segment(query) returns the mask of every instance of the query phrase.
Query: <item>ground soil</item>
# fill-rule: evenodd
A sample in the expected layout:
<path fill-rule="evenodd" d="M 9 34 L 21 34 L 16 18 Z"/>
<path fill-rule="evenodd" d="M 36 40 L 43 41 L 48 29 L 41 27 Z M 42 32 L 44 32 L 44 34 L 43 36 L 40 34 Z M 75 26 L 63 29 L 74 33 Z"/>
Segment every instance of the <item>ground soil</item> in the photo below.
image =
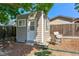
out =
<path fill-rule="evenodd" d="M 79 39 L 63 39 L 60 44 L 56 45 L 50 44 L 49 47 L 52 48 L 61 49 L 71 51 L 79 51 Z"/>
<path fill-rule="evenodd" d="M 14 43 L 10 44 L 7 48 L 4 49 L 8 52 L 6 54 L 4 53 L 5 54 L 1 53 L 4 55 L 11 56 L 34 56 L 34 53 L 37 51 L 39 51 L 39 49 L 37 45 L 35 46 L 28 45 L 24 43 Z M 53 48 L 57 50 L 71 51 L 75 52 L 79 52 L 79 39 L 63 39 L 61 43 L 57 45 L 49 44 L 48 48 L 49 46 L 49 48 Z M 52 50 L 51 53 L 52 51 L 52 56 L 79 56 L 79 54 L 71 53 L 66 52 L 56 51 Z M 0 49 L 0 51 L 1 51 L 1 50 Z"/>
<path fill-rule="evenodd" d="M 57 45 L 49 44 L 49 48 L 54 48 L 54 49 L 67 51 L 79 52 L 79 39 L 63 39 L 60 44 Z M 79 54 L 75 54 L 63 52 L 56 51 L 52 51 L 53 54 L 57 56 L 79 56 Z"/>
<path fill-rule="evenodd" d="M 2 52 L 7 54 L 5 55 L 10 56 L 20 56 L 29 55 L 27 54 L 31 53 L 32 49 L 33 51 L 33 46 L 25 44 L 26 43 L 13 43 L 15 44 L 11 44 L 5 48 L 4 49 L 5 52 Z M 2 51 L 1 49 L 0 51 Z M 8 53 L 6 53 L 6 52 L 7 52 Z"/>

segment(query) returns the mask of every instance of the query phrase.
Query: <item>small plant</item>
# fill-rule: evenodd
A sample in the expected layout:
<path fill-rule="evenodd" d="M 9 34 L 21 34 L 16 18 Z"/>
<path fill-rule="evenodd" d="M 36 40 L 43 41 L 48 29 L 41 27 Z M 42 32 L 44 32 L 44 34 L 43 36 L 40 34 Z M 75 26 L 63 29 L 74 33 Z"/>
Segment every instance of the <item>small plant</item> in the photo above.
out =
<path fill-rule="evenodd" d="M 35 55 L 38 56 L 47 56 L 51 55 L 51 52 L 49 51 L 39 51 L 41 52 L 36 52 Z"/>

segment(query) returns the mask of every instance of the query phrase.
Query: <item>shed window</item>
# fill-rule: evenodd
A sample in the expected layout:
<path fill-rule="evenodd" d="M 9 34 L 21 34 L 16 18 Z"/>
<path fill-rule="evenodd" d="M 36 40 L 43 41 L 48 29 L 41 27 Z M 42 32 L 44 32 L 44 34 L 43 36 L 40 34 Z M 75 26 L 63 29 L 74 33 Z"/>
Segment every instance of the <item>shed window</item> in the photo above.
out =
<path fill-rule="evenodd" d="M 34 21 L 30 23 L 30 30 L 34 31 L 35 30 L 35 26 Z"/>
<path fill-rule="evenodd" d="M 26 22 L 25 19 L 20 19 L 22 20 L 18 20 L 18 25 L 19 27 L 23 27 L 26 26 Z"/>
<path fill-rule="evenodd" d="M 19 26 L 23 25 L 22 24 L 22 21 L 19 21 Z"/>

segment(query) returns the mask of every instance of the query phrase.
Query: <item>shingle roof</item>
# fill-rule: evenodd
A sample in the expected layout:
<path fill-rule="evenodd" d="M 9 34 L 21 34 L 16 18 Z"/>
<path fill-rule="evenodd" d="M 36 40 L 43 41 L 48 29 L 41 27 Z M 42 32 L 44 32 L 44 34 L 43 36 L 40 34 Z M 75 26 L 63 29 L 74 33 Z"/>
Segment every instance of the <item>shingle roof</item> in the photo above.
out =
<path fill-rule="evenodd" d="M 53 18 L 49 21 L 52 21 L 58 19 L 59 19 L 71 22 L 75 19 L 74 18 L 62 16 L 57 16 Z"/>
<path fill-rule="evenodd" d="M 79 18 L 77 18 L 73 21 L 76 23 L 79 23 Z"/>

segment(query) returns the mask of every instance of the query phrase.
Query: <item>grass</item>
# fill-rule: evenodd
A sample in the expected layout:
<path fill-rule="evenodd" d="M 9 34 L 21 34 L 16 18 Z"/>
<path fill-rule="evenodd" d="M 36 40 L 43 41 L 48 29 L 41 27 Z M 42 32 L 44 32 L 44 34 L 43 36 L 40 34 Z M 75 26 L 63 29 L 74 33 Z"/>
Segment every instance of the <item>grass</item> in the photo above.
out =
<path fill-rule="evenodd" d="M 33 53 L 37 56 L 55 56 L 53 52 L 53 55 L 51 51 L 55 51 L 67 53 L 75 54 L 79 54 L 79 52 L 71 51 L 61 50 L 59 49 L 49 48 L 46 50 L 42 50 L 38 52 Z"/>
<path fill-rule="evenodd" d="M 79 54 L 79 52 L 72 51 L 68 51 L 56 49 L 51 48 L 53 49 L 49 48 L 48 50 L 58 51 L 59 52 L 63 52 L 75 54 Z"/>
<path fill-rule="evenodd" d="M 35 52 L 36 57 L 37 56 L 50 56 L 51 54 L 51 52 L 46 50 L 41 50 L 43 51 Z"/>
<path fill-rule="evenodd" d="M 60 49 L 50 48 L 47 47 L 46 49 L 42 49 L 45 47 L 42 48 L 41 46 L 41 51 L 37 52 L 35 52 L 35 55 L 40 56 L 55 56 L 53 52 L 54 51 L 67 53 L 74 54 L 79 54 L 79 51 L 69 51 Z M 50 54 L 48 53 L 51 52 Z M 52 53 L 53 53 L 53 54 L 52 55 Z"/>

